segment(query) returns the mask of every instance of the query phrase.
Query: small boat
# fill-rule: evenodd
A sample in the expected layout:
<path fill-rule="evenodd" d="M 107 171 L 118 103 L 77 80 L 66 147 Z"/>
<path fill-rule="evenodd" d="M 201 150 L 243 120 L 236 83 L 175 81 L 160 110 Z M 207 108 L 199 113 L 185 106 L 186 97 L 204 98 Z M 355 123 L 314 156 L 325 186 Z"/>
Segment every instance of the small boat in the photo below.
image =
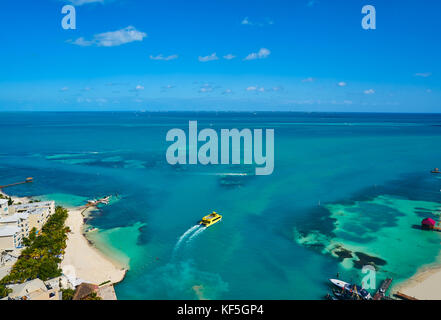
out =
<path fill-rule="evenodd" d="M 439 169 L 440 168 L 436 168 L 432 170 L 431 173 L 438 174 L 440 174 L 441 172 Z"/>
<path fill-rule="evenodd" d="M 335 299 L 336 300 L 360 300 L 361 298 L 357 295 L 355 293 L 351 293 L 347 291 L 341 290 L 333 289 L 333 296 Z"/>
<path fill-rule="evenodd" d="M 202 218 L 202 220 L 198 223 L 207 227 L 211 226 L 221 221 L 222 220 L 222 216 L 219 214 L 215 212 L 212 213 Z"/>
<path fill-rule="evenodd" d="M 362 286 L 353 285 L 349 283 L 336 279 L 330 279 L 330 282 L 335 286 L 341 289 L 345 293 L 349 293 L 349 294 L 357 296 L 364 300 L 370 300 L 373 298 L 372 297 L 369 292 L 361 287 Z"/>
<path fill-rule="evenodd" d="M 328 293 L 327 293 L 325 297 L 326 300 L 332 300 L 336 301 L 334 300 L 340 300 L 334 296 L 333 296 Z"/>

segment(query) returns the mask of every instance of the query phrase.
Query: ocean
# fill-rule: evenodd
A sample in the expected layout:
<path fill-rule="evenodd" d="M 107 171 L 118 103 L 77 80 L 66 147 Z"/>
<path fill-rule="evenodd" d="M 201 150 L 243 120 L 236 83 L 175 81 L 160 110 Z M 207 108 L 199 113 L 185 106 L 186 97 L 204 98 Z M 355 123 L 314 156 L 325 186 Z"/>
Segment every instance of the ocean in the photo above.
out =
<path fill-rule="evenodd" d="M 35 196 L 55 200 L 62 205 L 82 205 L 86 200 L 114 194 L 114 200 L 94 213 L 88 223 L 100 230 L 94 237 L 103 250 L 127 261 L 130 267 L 125 279 L 115 287 L 118 299 L 320 299 L 327 293 L 327 280 L 339 274 L 341 279 L 358 282 L 363 278 L 362 265 L 375 264 L 378 281 L 391 276 L 396 284 L 413 275 L 421 266 L 437 262 L 441 240 L 440 233 L 420 231 L 417 227 L 425 216 L 439 219 L 441 178 L 429 172 L 435 167 L 441 167 L 441 115 L 426 114 L 288 113 L 276 112 L 260 113 L 206 112 L 191 113 L 81 112 L 30 112 L 14 113 L 2 112 L 0 116 L 0 185 L 34 177 L 34 183 L 8 188 L 4 192 L 20 196 Z M 166 162 L 166 133 L 173 128 L 188 129 L 189 120 L 197 120 L 200 129 L 262 128 L 275 129 L 275 158 L 273 175 L 256 177 L 253 165 L 222 165 L 216 166 L 188 165 L 172 166 Z M 194 227 L 199 219 L 215 210 L 224 216 L 222 222 L 207 229 Z"/>

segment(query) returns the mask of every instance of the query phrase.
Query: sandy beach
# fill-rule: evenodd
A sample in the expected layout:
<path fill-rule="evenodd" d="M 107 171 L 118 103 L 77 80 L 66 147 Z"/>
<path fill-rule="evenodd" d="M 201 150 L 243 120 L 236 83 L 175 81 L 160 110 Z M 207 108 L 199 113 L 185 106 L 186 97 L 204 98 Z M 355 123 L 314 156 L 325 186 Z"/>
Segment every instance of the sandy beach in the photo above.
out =
<path fill-rule="evenodd" d="M 441 267 L 438 263 L 432 265 L 421 268 L 416 274 L 409 279 L 399 284 L 392 289 L 392 293 L 400 292 L 420 300 L 441 300 Z"/>
<path fill-rule="evenodd" d="M 120 263 L 106 256 L 89 243 L 83 234 L 84 218 L 82 214 L 83 208 L 68 208 L 69 214 L 65 224 L 70 228 L 71 232 L 69 233 L 64 258 L 61 264 L 63 270 L 73 265 L 76 277 L 88 282 L 98 284 L 108 281 L 115 283 L 122 281 L 125 275 L 127 267 Z"/>
<path fill-rule="evenodd" d="M 90 243 L 83 234 L 84 224 L 84 217 L 95 207 L 89 207 L 86 211 L 84 207 L 68 208 L 69 215 L 66 221 L 66 225 L 71 231 L 68 236 L 67 245 L 61 267 L 64 271 L 67 270 L 75 270 L 75 276 L 87 282 L 98 284 L 109 281 L 114 284 L 122 281 L 128 268 L 124 263 L 111 258 L 105 255 Z M 0 190 L 0 194 L 6 197 L 11 197 L 15 204 L 20 203 L 27 203 L 31 201 L 32 197 L 21 197 L 11 196 Z"/>

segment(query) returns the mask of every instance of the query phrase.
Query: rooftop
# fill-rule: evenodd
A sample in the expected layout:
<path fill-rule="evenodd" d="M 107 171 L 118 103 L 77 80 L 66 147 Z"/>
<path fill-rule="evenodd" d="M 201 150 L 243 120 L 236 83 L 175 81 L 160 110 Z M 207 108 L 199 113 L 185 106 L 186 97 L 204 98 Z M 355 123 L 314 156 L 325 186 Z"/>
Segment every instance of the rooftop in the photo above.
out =
<path fill-rule="evenodd" d="M 97 285 L 88 283 L 82 283 L 77 287 L 74 295 L 73 300 L 79 300 L 83 299 L 91 294 L 95 292 L 97 292 L 99 287 Z"/>
<path fill-rule="evenodd" d="M 8 295 L 13 298 L 14 298 L 26 296 L 30 294 L 31 293 L 38 291 L 47 292 L 48 290 L 46 286 L 43 281 L 37 278 L 37 279 L 32 280 L 21 284 L 8 285 L 8 289 L 9 288 L 13 290 L 11 294 Z"/>
<path fill-rule="evenodd" d="M 0 223 L 6 223 L 17 222 L 20 220 L 24 220 L 28 218 L 29 214 L 26 212 L 21 212 L 23 213 L 18 213 L 11 215 L 0 216 Z"/>
<path fill-rule="evenodd" d="M 48 212 L 49 209 L 46 207 L 42 207 L 37 208 L 33 208 L 29 209 L 22 213 L 26 213 L 30 215 L 33 214 L 40 214 Z"/>
<path fill-rule="evenodd" d="M 15 226 L 1 226 L 0 229 L 0 237 L 3 237 L 12 236 L 21 231 L 21 229 Z"/>
<path fill-rule="evenodd" d="M 26 210 L 34 208 L 48 207 L 54 205 L 54 201 L 47 201 L 43 202 L 37 202 L 17 205 L 12 206 L 17 210 Z"/>

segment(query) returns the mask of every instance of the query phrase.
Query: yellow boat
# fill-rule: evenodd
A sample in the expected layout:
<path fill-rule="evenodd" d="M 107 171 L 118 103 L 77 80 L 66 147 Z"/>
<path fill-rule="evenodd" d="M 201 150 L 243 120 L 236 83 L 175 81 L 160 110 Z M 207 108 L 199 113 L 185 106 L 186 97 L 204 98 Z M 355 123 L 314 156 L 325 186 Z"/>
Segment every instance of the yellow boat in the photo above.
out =
<path fill-rule="evenodd" d="M 212 213 L 202 218 L 202 219 L 200 222 L 200 224 L 205 226 L 206 227 L 212 226 L 213 225 L 221 221 L 222 217 L 221 215 L 215 212 Z"/>

